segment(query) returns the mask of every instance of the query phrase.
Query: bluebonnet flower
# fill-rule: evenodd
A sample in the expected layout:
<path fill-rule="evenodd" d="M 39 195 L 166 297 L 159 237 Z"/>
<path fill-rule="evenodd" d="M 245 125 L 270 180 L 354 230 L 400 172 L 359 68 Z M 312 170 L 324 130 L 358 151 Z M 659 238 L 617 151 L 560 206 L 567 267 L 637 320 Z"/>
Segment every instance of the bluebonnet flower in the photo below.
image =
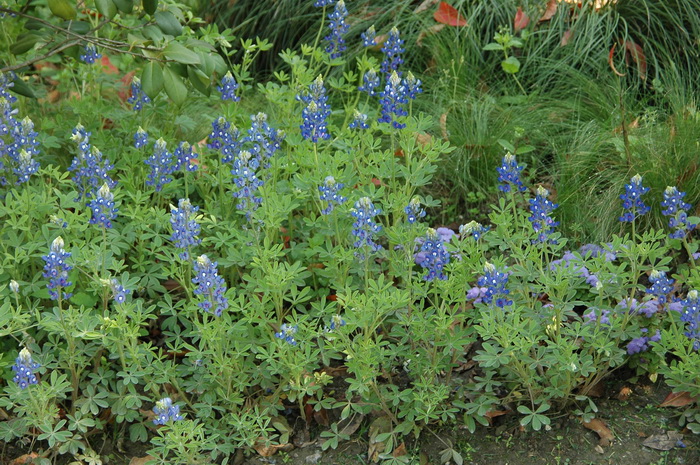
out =
<path fill-rule="evenodd" d="M 98 53 L 96 48 L 94 44 L 89 43 L 84 46 L 83 52 L 80 56 L 80 59 L 84 62 L 88 64 L 93 64 L 103 56 L 99 53 Z"/>
<path fill-rule="evenodd" d="M 474 286 L 467 293 L 466 298 L 469 300 L 474 300 L 474 303 L 478 303 L 482 302 L 485 296 L 488 289 L 485 287 Z"/>
<path fill-rule="evenodd" d="M 20 184 L 29 181 L 30 176 L 38 171 L 40 167 L 39 163 L 34 159 L 30 153 L 23 149 L 19 155 L 19 163 L 13 170 L 17 177 L 17 184 Z"/>
<path fill-rule="evenodd" d="M 109 283 L 110 288 L 115 302 L 120 303 L 124 303 L 127 295 L 131 293 L 131 290 L 127 289 L 122 285 L 121 285 L 117 279 L 112 278 Z"/>
<path fill-rule="evenodd" d="M 331 109 L 327 102 L 326 90 L 321 76 L 320 75 L 310 84 L 308 93 L 304 95 L 298 95 L 297 99 L 307 104 L 307 105 L 302 111 L 303 122 L 301 126 L 301 133 L 303 138 L 316 143 L 321 139 L 329 139 L 330 135 L 327 130 L 327 120 L 331 113 Z"/>
<path fill-rule="evenodd" d="M 187 171 L 193 172 L 197 170 L 198 166 L 195 162 L 199 155 L 193 151 L 193 147 L 187 142 L 181 141 L 174 152 L 174 160 L 175 164 L 172 171 L 176 171 L 184 166 Z"/>
<path fill-rule="evenodd" d="M 422 267 L 427 269 L 427 274 L 422 277 L 426 281 L 432 281 L 436 278 L 440 280 L 447 280 L 447 276 L 443 273 L 443 269 L 450 261 L 450 256 L 442 239 L 435 229 L 429 227 L 423 240 L 420 251 L 424 253 L 423 259 L 420 264 Z"/>
<path fill-rule="evenodd" d="M 498 181 L 504 184 L 499 184 L 498 188 L 503 192 L 510 192 L 513 185 L 519 192 L 524 192 L 526 189 L 521 180 L 520 175 L 525 165 L 518 165 L 515 156 L 510 153 L 507 153 L 502 160 L 502 164 L 498 169 L 499 176 Z"/>
<path fill-rule="evenodd" d="M 0 108 L 2 112 L 0 119 L 0 186 L 8 183 L 7 177 L 2 176 L 2 171 L 11 171 L 15 176 L 18 185 L 28 181 L 31 176 L 39 170 L 39 164 L 33 157 L 39 154 L 37 138 L 38 134 L 34 129 L 34 123 L 30 118 L 26 117 L 19 122 L 14 116 L 17 112 L 11 105 L 9 100 L 0 97 Z M 8 163 L 7 167 L 3 162 L 3 157 Z M 3 138 L 9 136 L 8 141 Z"/>
<path fill-rule="evenodd" d="M 47 286 L 51 300 L 59 300 L 59 294 L 64 288 L 68 287 L 72 284 L 68 279 L 68 273 L 72 270 L 72 266 L 67 263 L 67 259 L 72 255 L 64 250 L 64 240 L 59 236 L 52 242 L 50 250 L 48 254 L 42 257 L 45 262 L 43 277 L 47 278 L 49 282 Z M 66 299 L 73 295 L 70 293 L 63 293 L 62 298 Z"/>
<path fill-rule="evenodd" d="M 16 76 L 12 71 L 7 73 L 0 73 L 0 99 L 5 99 L 8 104 L 12 104 L 16 102 L 17 98 L 9 92 L 9 88 L 14 87 L 14 80 Z"/>
<path fill-rule="evenodd" d="M 221 100 L 226 101 L 232 101 L 236 102 L 240 101 L 240 97 L 236 96 L 236 90 L 240 87 L 229 70 L 222 79 L 220 86 L 217 86 L 217 90 L 221 93 Z"/>
<path fill-rule="evenodd" d="M 127 100 L 127 102 L 133 105 L 133 111 L 139 111 L 143 108 L 143 104 L 147 104 L 151 102 L 151 100 L 145 93 L 142 89 L 140 78 L 134 77 L 131 84 L 131 96 Z"/>
<path fill-rule="evenodd" d="M 599 283 L 598 277 L 590 272 L 587 267 L 582 264 L 578 257 L 577 257 L 570 251 L 566 251 L 563 255 L 561 259 L 552 260 L 550 263 L 550 270 L 556 271 L 559 266 L 566 268 L 573 265 L 573 271 L 578 275 L 585 278 L 586 282 L 593 287 L 598 287 Z"/>
<path fill-rule="evenodd" d="M 536 197 L 529 200 L 531 213 L 529 219 L 535 232 L 538 234 L 537 239 L 533 240 L 533 243 L 543 243 L 549 241 L 557 243 L 549 237 L 554 231 L 554 228 L 560 223 L 553 220 L 551 213 L 558 205 L 553 203 L 547 199 L 549 194 L 548 190 L 541 186 L 539 186 L 536 192 Z"/>
<path fill-rule="evenodd" d="M 366 92 L 371 96 L 378 95 L 376 90 L 380 85 L 381 81 L 380 78 L 373 67 L 363 74 L 363 85 L 359 86 L 358 89 L 359 91 Z"/>
<path fill-rule="evenodd" d="M 639 216 L 645 214 L 650 211 L 650 207 L 645 205 L 641 198 L 642 195 L 649 191 L 649 187 L 642 187 L 642 178 L 638 173 L 632 177 L 629 184 L 625 185 L 625 194 L 621 194 L 620 197 L 623 201 L 623 208 L 625 211 L 619 219 L 622 222 L 632 222 Z"/>
<path fill-rule="evenodd" d="M 605 255 L 605 260 L 608 262 L 616 260 L 617 256 L 613 251 L 610 244 L 606 244 L 605 248 L 593 243 L 588 243 L 590 244 L 585 244 L 579 248 L 579 253 L 584 257 L 589 256 L 595 258 L 603 254 Z"/>
<path fill-rule="evenodd" d="M 357 110 L 354 110 L 354 117 L 353 121 L 349 124 L 349 128 L 354 129 L 369 129 L 369 124 L 367 123 L 368 115 L 362 113 Z"/>
<path fill-rule="evenodd" d="M 609 316 L 611 312 L 610 310 L 603 309 L 599 311 L 595 308 L 591 308 L 590 312 L 582 316 L 587 319 L 586 323 L 594 322 L 598 322 L 602 325 L 610 325 L 611 323 Z"/>
<path fill-rule="evenodd" d="M 225 118 L 220 117 L 212 122 L 212 131 L 209 137 L 208 148 L 215 150 L 220 151 L 222 155 L 222 163 L 230 163 L 240 153 L 242 144 L 239 130 L 231 125 Z"/>
<path fill-rule="evenodd" d="M 156 402 L 153 411 L 157 417 L 152 421 L 156 425 L 166 425 L 170 421 L 179 421 L 184 418 L 180 414 L 179 406 L 172 403 L 172 401 L 168 396 Z"/>
<path fill-rule="evenodd" d="M 76 185 L 78 196 L 75 200 L 78 201 L 82 198 L 88 199 L 94 197 L 102 184 L 106 183 L 110 189 L 114 189 L 117 183 L 109 176 L 108 171 L 114 168 L 108 158 L 104 158 L 100 150 L 95 147 L 91 146 L 89 139 L 91 133 L 85 130 L 83 126 L 79 124 L 73 130 L 71 139 L 78 145 L 78 153 L 67 170 L 74 173 L 72 180 Z"/>
<path fill-rule="evenodd" d="M 472 221 L 464 225 L 461 225 L 459 229 L 460 236 L 463 238 L 468 235 L 471 235 L 472 238 L 477 241 L 491 228 L 482 226 L 481 224 L 475 221 Z"/>
<path fill-rule="evenodd" d="M 325 7 L 331 5 L 335 0 L 315 0 L 314 5 L 316 7 Z"/>
<path fill-rule="evenodd" d="M 12 292 L 16 294 L 19 292 L 19 284 L 16 280 L 12 279 L 10 282 L 9 287 Z"/>
<path fill-rule="evenodd" d="M 15 364 L 12 366 L 12 370 L 16 373 L 13 380 L 21 389 L 25 389 L 32 384 L 38 384 L 37 376 L 34 373 L 39 369 L 41 365 L 33 360 L 31 354 L 26 347 L 20 351 L 18 356 L 15 360 Z"/>
<path fill-rule="evenodd" d="M 197 223 L 195 214 L 199 210 L 199 206 L 193 206 L 188 199 L 180 199 L 178 203 L 178 207 L 171 205 L 171 217 L 170 221 L 173 231 L 171 238 L 177 248 L 184 249 L 178 256 L 183 260 L 189 260 L 189 249 L 201 243 L 201 239 L 197 238 L 201 229 L 199 224 Z"/>
<path fill-rule="evenodd" d="M 688 292 L 686 299 L 682 301 L 681 321 L 686 324 L 686 332 L 684 333 L 693 343 L 694 350 L 700 350 L 700 298 L 697 290 L 692 290 Z"/>
<path fill-rule="evenodd" d="M 228 300 L 224 295 L 227 289 L 223 278 L 218 275 L 217 262 L 213 262 L 205 255 L 201 255 L 195 260 L 194 267 L 195 276 L 191 281 L 198 286 L 194 289 L 194 294 L 202 296 L 205 299 L 197 305 L 207 312 L 213 312 L 218 317 L 222 315 L 223 310 L 228 309 Z"/>
<path fill-rule="evenodd" d="M 631 299 L 624 299 L 618 303 L 617 308 L 621 310 L 627 310 L 631 314 L 640 314 L 650 318 L 660 310 L 660 304 L 657 299 L 653 299 L 641 302 L 639 302 L 634 298 Z"/>
<path fill-rule="evenodd" d="M 353 225 L 352 233 L 355 237 L 354 247 L 358 249 L 368 248 L 375 252 L 383 248 L 375 242 L 375 235 L 382 229 L 381 225 L 374 221 L 374 217 L 380 214 L 381 210 L 375 207 L 371 200 L 367 197 L 363 197 L 354 203 L 354 207 L 351 211 L 351 214 L 356 220 Z M 365 255 L 361 252 L 355 252 L 359 258 L 364 259 Z"/>
<path fill-rule="evenodd" d="M 397 28 L 395 27 L 389 31 L 388 36 L 381 50 L 385 56 L 381 66 L 381 70 L 388 78 L 393 72 L 398 70 L 399 65 L 404 62 L 400 55 L 406 50 L 402 47 L 405 41 L 400 38 L 400 34 Z"/>
<path fill-rule="evenodd" d="M 346 324 L 345 320 L 339 315 L 337 314 L 332 316 L 331 321 L 329 328 L 330 332 L 338 328 L 346 325 Z"/>
<path fill-rule="evenodd" d="M 376 45 L 376 30 L 374 25 L 371 25 L 365 32 L 361 33 L 362 43 L 364 47 L 371 47 Z"/>
<path fill-rule="evenodd" d="M 661 335 L 658 329 L 655 334 L 651 337 L 647 336 L 643 336 L 636 338 L 632 339 L 627 345 L 627 351 L 628 355 L 632 355 L 638 353 L 648 350 L 649 346 L 649 342 L 657 342 L 661 339 Z M 641 331 L 643 333 L 648 333 L 648 328 L 642 328 Z"/>
<path fill-rule="evenodd" d="M 275 337 L 283 340 L 293 346 L 297 345 L 296 339 L 295 341 L 294 336 L 298 330 L 298 328 L 296 325 L 282 324 L 279 332 L 275 333 Z"/>
<path fill-rule="evenodd" d="M 417 95 L 423 92 L 421 85 L 422 85 L 422 81 L 418 79 L 409 71 L 403 81 L 403 84 L 406 90 L 406 94 L 411 100 L 415 100 Z"/>
<path fill-rule="evenodd" d="M 139 126 L 139 127 L 135 134 L 134 135 L 134 147 L 138 149 L 143 147 L 147 145 L 148 141 L 148 134 L 143 128 Z"/>
<path fill-rule="evenodd" d="M 688 222 L 687 210 L 691 208 L 691 205 L 683 201 L 687 193 L 678 191 L 677 187 L 668 186 L 665 190 L 664 195 L 664 199 L 660 205 L 666 209 L 662 210 L 662 214 L 670 217 L 668 226 L 675 230 L 668 237 L 679 239 L 683 239 L 688 232 L 693 230 L 698 226 Z"/>
<path fill-rule="evenodd" d="M 257 195 L 259 188 L 263 185 L 263 181 L 257 176 L 256 171 L 259 165 L 259 161 L 252 157 L 251 153 L 247 151 L 243 151 L 234 160 L 231 172 L 233 176 L 234 183 L 238 189 L 233 192 L 234 197 L 239 199 L 237 207 L 240 210 L 245 211 L 246 217 L 249 221 L 253 213 L 262 202 L 262 198 Z"/>
<path fill-rule="evenodd" d="M 381 115 L 377 122 L 391 123 L 395 129 L 402 129 L 407 125 L 399 122 L 394 118 L 405 116 L 409 113 L 402 106 L 407 103 L 406 90 L 402 83 L 397 73 L 393 71 L 387 82 L 384 90 L 381 94 L 380 102 L 381 106 Z"/>
<path fill-rule="evenodd" d="M 144 161 L 151 169 L 146 181 L 146 185 L 155 186 L 156 193 L 161 191 L 164 185 L 172 181 L 171 175 L 176 162 L 172 153 L 167 150 L 167 146 L 165 140 L 161 138 L 155 142 L 152 155 Z"/>
<path fill-rule="evenodd" d="M 337 183 L 333 176 L 327 176 L 324 181 L 323 185 L 319 186 L 320 198 L 321 201 L 327 202 L 327 207 L 321 211 L 322 214 L 327 215 L 331 213 L 336 205 L 342 205 L 347 199 L 346 197 L 339 195 L 339 191 L 344 187 L 344 183 Z"/>
<path fill-rule="evenodd" d="M 645 291 L 650 294 L 656 297 L 660 305 L 664 305 L 666 303 L 668 294 L 673 290 L 673 284 L 675 281 L 671 278 L 666 277 L 666 272 L 662 271 L 653 270 L 650 274 L 649 280 L 653 285 Z"/>
<path fill-rule="evenodd" d="M 113 194 L 112 194 L 108 185 L 105 182 L 102 187 L 98 190 L 97 195 L 87 204 L 92 213 L 91 219 L 89 221 L 90 224 L 95 224 L 107 228 L 111 228 L 112 224 L 111 220 L 115 218 L 118 210 L 115 206 Z"/>
<path fill-rule="evenodd" d="M 439 227 L 435 230 L 439 236 L 441 241 L 445 243 L 451 242 L 452 238 L 455 236 L 455 232 L 452 229 L 444 227 Z"/>
<path fill-rule="evenodd" d="M 55 215 L 50 215 L 49 219 L 51 223 L 61 228 L 65 228 L 69 225 L 68 224 L 64 219 L 59 217 Z"/>
<path fill-rule="evenodd" d="M 479 287 L 486 287 L 485 295 L 482 298 L 483 303 L 490 304 L 495 301 L 495 306 L 502 308 L 513 304 L 512 300 L 507 299 L 507 295 L 511 292 L 506 287 L 508 280 L 508 273 L 499 271 L 493 264 L 487 262 L 484 267 L 484 275 L 478 279 L 477 283 Z"/>
<path fill-rule="evenodd" d="M 408 205 L 403 209 L 406 214 L 408 223 L 412 224 L 419 220 L 418 219 L 426 216 L 426 212 L 421 206 L 420 199 L 416 196 L 411 199 Z"/>
<path fill-rule="evenodd" d="M 328 15 L 330 34 L 324 38 L 328 43 L 325 51 L 330 54 L 331 59 L 339 58 L 342 53 L 346 49 L 344 35 L 349 31 L 349 26 L 345 20 L 348 14 L 344 0 L 338 0 L 336 4 L 333 12 Z"/>

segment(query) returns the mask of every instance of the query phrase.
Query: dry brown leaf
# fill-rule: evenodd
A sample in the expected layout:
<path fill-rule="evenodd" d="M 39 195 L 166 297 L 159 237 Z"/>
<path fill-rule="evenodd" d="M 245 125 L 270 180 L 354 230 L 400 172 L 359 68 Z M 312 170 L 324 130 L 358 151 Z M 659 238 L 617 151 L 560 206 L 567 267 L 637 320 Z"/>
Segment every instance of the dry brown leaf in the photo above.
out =
<path fill-rule="evenodd" d="M 549 1 L 543 14 L 538 21 L 539 22 L 547 21 L 551 19 L 557 11 L 559 1 L 555 0 L 549 0 Z"/>
<path fill-rule="evenodd" d="M 423 40 L 427 35 L 436 33 L 443 29 L 445 26 L 445 24 L 439 23 L 421 31 L 418 36 L 416 41 L 417 45 L 422 46 L 423 42 Z"/>
<path fill-rule="evenodd" d="M 693 403 L 697 401 L 697 398 L 693 397 L 692 398 L 688 392 L 682 391 L 684 392 L 673 392 L 667 395 L 666 397 L 659 406 L 662 407 L 684 407 Z"/>
<path fill-rule="evenodd" d="M 447 129 L 447 119 L 448 113 L 443 113 L 440 117 L 439 121 L 443 140 L 448 141 L 449 137 Z"/>
<path fill-rule="evenodd" d="M 392 422 L 388 417 L 383 416 L 375 419 L 370 426 L 369 431 L 368 457 L 371 462 L 378 462 L 380 454 L 384 453 L 386 446 L 385 441 L 377 441 L 377 437 L 381 434 L 390 432 L 392 428 Z"/>
<path fill-rule="evenodd" d="M 569 30 L 565 31 L 562 37 L 560 44 L 560 46 L 566 46 L 570 41 L 573 35 L 573 33 L 571 29 L 567 29 Z"/>
<path fill-rule="evenodd" d="M 396 447 L 392 453 L 393 457 L 398 457 L 402 456 L 407 455 L 406 447 L 404 442 L 403 442 L 398 446 Z"/>
<path fill-rule="evenodd" d="M 614 64 L 613 62 L 614 52 L 616 48 L 617 44 L 613 44 L 613 45 L 609 53 L 608 60 L 609 65 L 611 69 L 617 76 L 621 77 L 625 76 L 625 73 L 621 73 L 616 69 Z"/>
<path fill-rule="evenodd" d="M 514 31 L 517 32 L 521 30 L 526 28 L 529 24 L 530 20 L 528 15 L 522 10 L 522 7 L 518 7 L 514 20 Z"/>
<path fill-rule="evenodd" d="M 287 451 L 292 450 L 294 446 L 290 443 L 284 444 L 275 444 L 265 445 L 263 438 L 260 438 L 254 446 L 254 448 L 259 455 L 263 457 L 269 457 L 273 455 L 279 451 Z"/>
<path fill-rule="evenodd" d="M 506 414 L 510 412 L 512 412 L 508 410 L 491 410 L 487 412 L 486 411 L 485 416 L 490 426 L 491 425 L 493 424 L 493 418 L 495 418 Z"/>
<path fill-rule="evenodd" d="M 666 451 L 675 448 L 682 440 L 683 436 L 681 433 L 674 431 L 667 431 L 667 432 L 650 436 L 643 443 L 643 445 L 652 449 Z"/>
<path fill-rule="evenodd" d="M 631 395 L 633 391 L 629 387 L 625 386 L 620 391 L 617 396 L 618 400 L 623 401 L 627 401 Z"/>
<path fill-rule="evenodd" d="M 419 146 L 424 147 L 428 146 L 431 142 L 433 137 L 429 134 L 425 133 L 416 133 L 415 136 L 416 142 L 417 142 Z"/>
<path fill-rule="evenodd" d="M 644 81 L 646 79 L 647 63 L 645 55 L 641 46 L 632 41 L 625 41 L 624 45 L 628 55 L 626 55 L 626 62 L 627 60 L 627 56 L 631 56 L 632 59 L 637 66 L 641 77 Z"/>
<path fill-rule="evenodd" d="M 465 18 L 452 6 L 444 1 L 442 1 L 439 6 L 433 17 L 438 22 L 449 26 L 458 27 L 467 26 L 467 22 Z"/>
<path fill-rule="evenodd" d="M 31 463 L 34 458 L 38 458 L 40 456 L 36 453 L 29 453 L 31 454 L 26 454 L 19 457 L 9 462 L 9 465 L 22 465 Z"/>
<path fill-rule="evenodd" d="M 583 426 L 590 429 L 598 434 L 600 438 L 599 445 L 605 447 L 610 445 L 614 439 L 614 436 L 610 430 L 601 419 L 595 418 L 588 422 L 582 421 Z"/>
<path fill-rule="evenodd" d="M 350 436 L 356 432 L 359 428 L 365 416 L 364 414 L 355 414 L 337 423 L 340 434 L 344 434 Z"/>
<path fill-rule="evenodd" d="M 429 9 L 432 6 L 438 3 L 441 0 L 425 0 L 414 10 L 414 14 L 418 14 Z"/>
<path fill-rule="evenodd" d="M 133 457 L 129 463 L 129 465 L 145 465 L 148 461 L 153 460 L 154 460 L 154 457 L 148 455 L 144 457 Z"/>

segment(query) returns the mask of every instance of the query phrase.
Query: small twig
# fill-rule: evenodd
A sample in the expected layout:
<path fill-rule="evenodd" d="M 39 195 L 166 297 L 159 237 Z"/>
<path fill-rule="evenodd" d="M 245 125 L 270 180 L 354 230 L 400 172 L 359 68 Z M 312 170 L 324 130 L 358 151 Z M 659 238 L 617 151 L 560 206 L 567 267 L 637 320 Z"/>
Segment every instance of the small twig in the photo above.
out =
<path fill-rule="evenodd" d="M 43 55 L 26 61 L 21 63 L 0 68 L 0 73 L 17 70 L 33 64 L 48 58 L 66 49 L 79 44 L 81 40 L 70 40 L 58 46 L 47 53 Z"/>

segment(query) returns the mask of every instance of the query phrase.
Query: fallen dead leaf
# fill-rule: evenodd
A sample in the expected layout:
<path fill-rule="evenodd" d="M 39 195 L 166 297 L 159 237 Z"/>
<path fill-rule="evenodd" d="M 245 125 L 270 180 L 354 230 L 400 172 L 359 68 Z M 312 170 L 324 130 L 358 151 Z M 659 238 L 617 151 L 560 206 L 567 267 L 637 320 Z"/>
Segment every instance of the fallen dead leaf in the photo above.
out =
<path fill-rule="evenodd" d="M 658 407 L 684 407 L 693 403 L 697 401 L 697 398 L 693 397 L 692 398 L 688 392 L 682 391 L 684 392 L 673 392 L 667 395 L 665 399 L 661 403 Z"/>
<path fill-rule="evenodd" d="M 254 448 L 259 455 L 263 457 L 269 457 L 273 455 L 279 451 L 287 451 L 292 450 L 294 446 L 290 443 L 284 444 L 275 444 L 265 445 L 262 437 L 254 446 Z"/>
<path fill-rule="evenodd" d="M 398 457 L 402 456 L 407 455 L 406 447 L 404 442 L 401 443 L 401 444 L 394 449 L 393 454 L 392 452 L 393 457 Z"/>
<path fill-rule="evenodd" d="M 426 29 L 421 31 L 418 36 L 416 41 L 417 45 L 422 46 L 423 42 L 423 40 L 426 36 L 430 34 L 434 34 L 438 32 L 444 28 L 446 24 L 438 23 Z"/>
<path fill-rule="evenodd" d="M 522 9 L 522 7 L 518 7 L 514 20 L 514 30 L 516 33 L 526 28 L 529 24 L 530 20 L 528 16 Z"/>
<path fill-rule="evenodd" d="M 485 416 L 490 426 L 491 425 L 492 427 L 493 422 L 493 418 L 495 418 L 506 414 L 510 412 L 512 412 L 508 410 L 491 410 L 487 412 L 486 411 Z"/>
<path fill-rule="evenodd" d="M 564 32 L 560 44 L 560 46 L 566 46 L 570 41 L 573 35 L 573 33 L 571 29 L 569 29 Z"/>
<path fill-rule="evenodd" d="M 440 117 L 439 121 L 443 140 L 448 141 L 449 137 L 447 129 L 447 119 L 448 113 L 443 113 Z"/>
<path fill-rule="evenodd" d="M 467 22 L 465 18 L 461 16 L 458 10 L 443 0 L 439 5 L 437 10 L 433 16 L 436 21 L 443 24 L 450 26 L 457 27 L 466 26 Z"/>
<path fill-rule="evenodd" d="M 345 434 L 350 436 L 356 432 L 359 428 L 365 416 L 364 414 L 355 414 L 347 418 L 338 422 L 338 429 L 341 434 Z"/>
<path fill-rule="evenodd" d="M 415 136 L 416 142 L 417 142 L 419 146 L 423 147 L 427 146 L 431 143 L 432 139 L 432 135 L 425 133 L 416 133 Z"/>
<path fill-rule="evenodd" d="M 631 395 L 633 391 L 629 387 L 625 386 L 620 391 L 617 396 L 618 400 L 623 401 L 627 401 Z"/>
<path fill-rule="evenodd" d="M 543 14 L 537 22 L 542 22 L 550 20 L 553 17 L 557 10 L 559 2 L 556 0 L 549 0 L 546 6 L 545 10 Z"/>
<path fill-rule="evenodd" d="M 390 432 L 392 428 L 392 422 L 388 417 L 384 416 L 380 417 L 377 417 L 372 423 L 369 428 L 368 458 L 372 462 L 378 462 L 380 454 L 384 453 L 386 446 L 385 441 L 380 441 L 376 439 L 381 434 Z"/>
<path fill-rule="evenodd" d="M 680 441 L 682 444 L 683 435 L 676 431 L 667 431 L 667 432 L 650 436 L 643 443 L 643 445 L 652 449 L 665 451 L 670 450 L 678 446 Z"/>
<path fill-rule="evenodd" d="M 432 6 L 438 3 L 441 0 L 425 0 L 414 10 L 414 14 L 418 14 L 429 9 Z"/>
<path fill-rule="evenodd" d="M 600 445 L 596 445 L 594 448 L 595 451 L 600 454 L 604 454 L 604 450 Z"/>
<path fill-rule="evenodd" d="M 641 46 L 632 41 L 625 41 L 624 44 L 626 51 L 627 51 L 626 60 L 628 62 L 627 56 L 631 57 L 632 61 L 636 64 L 641 77 L 644 81 L 646 78 L 647 63 L 645 55 Z"/>
<path fill-rule="evenodd" d="M 598 434 L 600 438 L 599 445 L 603 447 L 606 447 L 610 445 L 614 439 L 614 436 L 610 430 L 601 419 L 595 418 L 588 422 L 582 421 L 583 426 L 588 429 L 590 429 Z"/>
<path fill-rule="evenodd" d="M 21 465 L 28 464 L 32 462 L 34 458 L 38 458 L 40 456 L 36 453 L 29 453 L 31 454 L 26 454 L 19 457 L 9 462 L 9 465 Z"/>
<path fill-rule="evenodd" d="M 154 457 L 148 455 L 144 457 L 133 457 L 129 463 L 129 465 L 145 465 L 148 461 L 153 460 L 154 460 Z"/>

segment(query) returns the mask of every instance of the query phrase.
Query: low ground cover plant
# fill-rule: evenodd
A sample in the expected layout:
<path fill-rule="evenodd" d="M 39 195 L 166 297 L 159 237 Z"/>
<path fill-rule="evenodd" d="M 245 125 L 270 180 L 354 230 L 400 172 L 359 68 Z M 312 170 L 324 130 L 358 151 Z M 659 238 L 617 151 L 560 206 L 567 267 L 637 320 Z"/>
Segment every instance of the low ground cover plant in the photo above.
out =
<path fill-rule="evenodd" d="M 659 193 L 644 186 L 644 173 L 632 175 L 619 196 L 619 220 L 625 233 L 596 244 L 578 244 L 561 234 L 556 201 L 544 183 L 528 179 L 515 145 L 492 174 L 500 193 L 484 225 L 472 220 L 452 229 L 435 222 L 440 203 L 430 195 L 432 178 L 452 146 L 432 134 L 437 122 L 413 106 L 429 89 L 403 64 L 404 44 L 400 29 L 368 30 L 361 36 L 366 47 L 375 47 L 377 33 L 387 34 L 379 54 L 367 52 L 354 62 L 344 62 L 347 8 L 343 1 L 316 1 L 326 16 L 314 45 L 281 53 L 285 65 L 270 82 L 252 83 L 246 68 L 267 43 L 242 40 L 245 60 L 218 71 L 216 92 L 182 93 L 163 67 L 167 96 L 158 93 L 157 61 L 146 64 L 152 71 L 123 83 L 128 92 L 120 100 L 118 78 L 108 76 L 97 62 L 104 51 L 88 43 L 73 66 L 49 71 L 65 96 L 51 111 L 66 110 L 62 118 L 41 113 L 43 108 L 13 95 L 20 82 L 7 72 L 0 79 L 1 132 L 0 321 L 3 378 L 1 440 L 40 453 L 39 463 L 50 463 L 62 456 L 93 456 L 101 438 L 148 443 L 154 464 L 228 463 L 237 451 L 268 453 L 288 443 L 298 425 L 320 424 L 323 449 L 334 448 L 355 433 L 346 424 L 366 417 L 378 448 L 372 460 L 405 463 L 391 453 L 407 437 L 417 437 L 438 425 L 460 423 L 473 431 L 498 412 L 512 411 L 525 429 L 548 428 L 553 413 L 567 411 L 588 422 L 599 413 L 589 391 L 625 365 L 641 376 L 663 376 L 672 388 L 692 398 L 680 420 L 692 431 L 699 430 L 698 271 L 697 219 L 676 186 Z M 654 203 L 662 208 L 668 227 L 640 229 L 639 222 Z M 459 454 L 446 444 L 447 457 Z M 117 64 L 132 67 L 131 57 Z"/>

